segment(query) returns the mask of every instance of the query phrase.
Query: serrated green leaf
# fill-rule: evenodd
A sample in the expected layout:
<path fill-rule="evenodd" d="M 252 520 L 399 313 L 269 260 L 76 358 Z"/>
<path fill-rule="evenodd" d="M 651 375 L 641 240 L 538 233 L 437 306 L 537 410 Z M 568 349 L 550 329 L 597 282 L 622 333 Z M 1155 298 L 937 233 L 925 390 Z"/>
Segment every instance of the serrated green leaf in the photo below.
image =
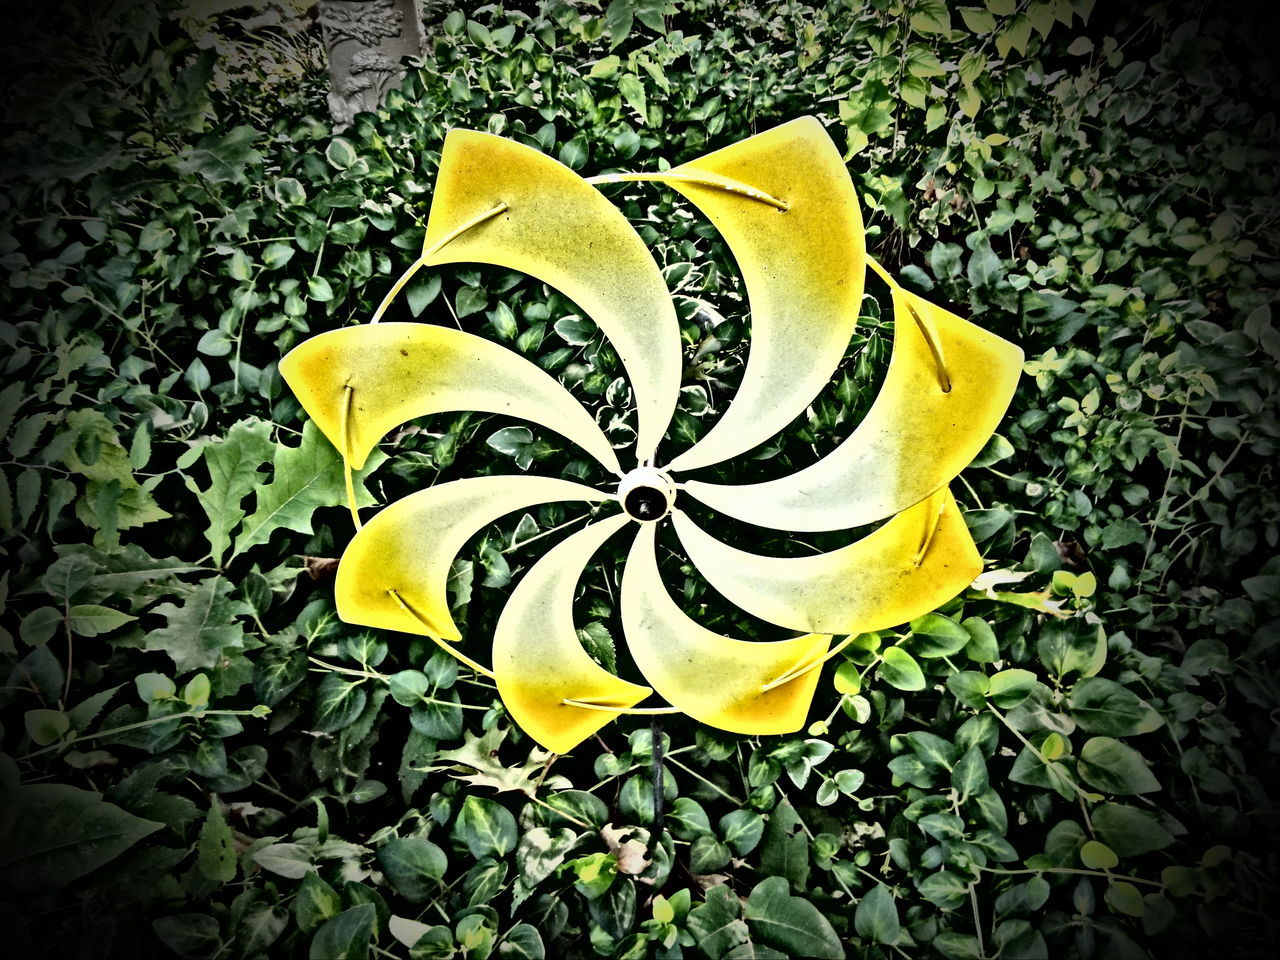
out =
<path fill-rule="evenodd" d="M 298 447 L 276 445 L 271 483 L 257 488 L 256 509 L 244 522 L 236 541 L 233 556 L 268 540 L 274 531 L 284 529 L 306 534 L 312 534 L 311 518 L 317 508 L 346 503 L 346 490 L 342 458 L 314 424 L 309 420 L 304 427 L 302 441 Z M 386 459 L 386 454 L 375 448 L 365 463 L 365 467 L 353 475 L 357 506 L 370 506 L 376 502 L 363 483 Z"/>
<path fill-rule="evenodd" d="M 214 669 L 225 655 L 244 647 L 245 629 L 235 618 L 252 613 L 247 603 L 233 597 L 233 583 L 219 576 L 207 579 L 195 586 L 182 591 L 181 606 L 166 602 L 154 608 L 153 613 L 166 618 L 166 626 L 147 635 L 145 650 L 166 652 L 174 662 L 177 676 L 199 669 Z"/>
<path fill-rule="evenodd" d="M 201 873 L 209 880 L 219 885 L 228 883 L 236 877 L 237 861 L 233 834 L 224 817 L 219 802 L 214 797 L 202 825 L 197 846 L 197 865 Z"/>
<path fill-rule="evenodd" d="M 223 555 L 230 544 L 230 536 L 246 514 L 240 505 L 244 498 L 258 487 L 266 477 L 258 471 L 271 461 L 276 448 L 270 439 L 272 426 L 268 421 L 246 420 L 233 425 L 223 438 L 208 441 L 201 447 L 201 454 L 210 475 L 210 486 L 196 493 L 209 521 L 206 536 L 210 543 L 214 565 L 220 565 Z"/>

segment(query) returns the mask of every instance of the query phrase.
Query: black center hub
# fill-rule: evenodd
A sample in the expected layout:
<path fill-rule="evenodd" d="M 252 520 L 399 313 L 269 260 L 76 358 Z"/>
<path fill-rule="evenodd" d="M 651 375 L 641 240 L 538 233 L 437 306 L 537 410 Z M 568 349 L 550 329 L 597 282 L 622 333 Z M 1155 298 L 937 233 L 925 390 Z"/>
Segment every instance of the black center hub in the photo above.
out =
<path fill-rule="evenodd" d="M 659 489 L 649 486 L 637 486 L 629 491 L 625 496 L 623 506 L 627 513 L 634 518 L 641 521 L 651 521 L 659 519 L 667 512 L 668 506 L 667 497 Z"/>
<path fill-rule="evenodd" d="M 650 523 L 658 521 L 667 516 L 674 504 L 676 488 L 669 475 L 659 469 L 649 466 L 640 466 L 624 476 L 618 486 L 617 497 L 627 515 L 640 523 Z"/>

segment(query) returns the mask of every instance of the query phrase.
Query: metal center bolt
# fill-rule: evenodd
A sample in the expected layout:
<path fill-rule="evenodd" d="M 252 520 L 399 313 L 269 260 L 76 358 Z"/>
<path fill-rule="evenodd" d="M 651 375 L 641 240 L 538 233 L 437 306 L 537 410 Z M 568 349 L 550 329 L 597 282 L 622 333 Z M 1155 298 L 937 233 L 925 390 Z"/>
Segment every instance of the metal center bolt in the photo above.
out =
<path fill-rule="evenodd" d="M 668 514 L 674 502 L 676 493 L 675 485 L 668 474 L 654 467 L 638 467 L 625 475 L 619 484 L 617 494 L 625 512 L 638 522 L 656 522 Z"/>

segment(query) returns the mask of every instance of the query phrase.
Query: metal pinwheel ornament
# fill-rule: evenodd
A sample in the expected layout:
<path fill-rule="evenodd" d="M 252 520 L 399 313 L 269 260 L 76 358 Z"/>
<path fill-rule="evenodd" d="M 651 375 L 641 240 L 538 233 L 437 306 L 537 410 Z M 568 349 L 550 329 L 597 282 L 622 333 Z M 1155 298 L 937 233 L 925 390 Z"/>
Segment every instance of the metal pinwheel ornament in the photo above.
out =
<path fill-rule="evenodd" d="M 509 415 L 542 425 L 577 444 L 619 479 L 613 491 L 531 475 L 486 476 L 441 483 L 388 505 L 363 526 L 351 497 L 357 532 L 341 559 L 336 582 L 337 613 L 346 622 L 426 636 L 494 682 L 513 719 L 544 748 L 564 754 L 613 719 L 656 693 L 675 711 L 741 735 L 787 733 L 803 728 L 822 664 L 845 646 L 833 637 L 890 628 L 932 610 L 962 591 L 981 571 L 981 559 L 947 485 L 985 445 L 1011 400 L 1022 362 L 1021 349 L 903 289 L 867 255 L 857 198 L 838 151 L 817 119 L 804 117 L 662 173 L 608 174 L 588 181 L 533 148 L 489 134 L 456 130 L 446 137 L 422 255 L 389 293 L 370 324 L 319 334 L 282 359 L 280 371 L 306 411 L 346 460 L 348 479 L 387 432 L 415 417 L 463 409 Z M 488 263 L 524 272 L 561 291 L 595 321 L 620 356 L 638 409 L 634 468 L 626 470 L 594 419 L 558 381 L 529 361 L 479 336 L 441 325 L 376 322 L 416 269 L 457 262 Z M 677 405 L 683 362 L 676 312 L 662 275 L 636 230 L 593 185 L 623 180 L 659 180 L 682 194 L 720 231 L 738 263 L 751 305 L 751 341 L 741 389 L 706 436 L 667 464 L 654 459 Z M 854 329 L 869 265 L 892 290 L 895 324 L 892 356 L 880 392 L 865 418 L 834 451 L 805 469 L 769 482 L 739 485 L 679 480 L 683 473 L 734 459 L 773 436 L 804 411 L 837 370 Z M 452 560 L 472 535 L 508 513 L 555 501 L 617 502 L 622 509 L 565 538 L 529 568 L 500 612 L 489 669 L 462 652 L 446 590 Z M 625 527 L 633 538 L 621 581 L 621 617 L 627 648 L 649 687 L 628 682 L 595 663 L 578 641 L 571 608 L 579 579 L 594 554 Z M 689 558 L 715 590 L 750 614 L 802 635 L 770 643 L 722 636 L 694 622 L 670 596 L 658 572 L 655 532 L 669 519 Z M 794 560 L 753 554 L 720 542 L 679 509 L 683 496 L 750 524 L 786 531 L 836 531 L 886 521 L 872 533 L 842 549 Z"/>

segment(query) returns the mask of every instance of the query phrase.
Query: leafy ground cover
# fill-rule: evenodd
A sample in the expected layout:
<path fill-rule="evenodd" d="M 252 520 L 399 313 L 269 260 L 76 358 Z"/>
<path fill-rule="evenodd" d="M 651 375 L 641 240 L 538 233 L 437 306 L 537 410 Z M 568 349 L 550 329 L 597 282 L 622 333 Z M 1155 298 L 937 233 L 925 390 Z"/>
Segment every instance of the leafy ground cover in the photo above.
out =
<path fill-rule="evenodd" d="M 681 2 L 519 3 L 463 13 L 427 4 L 430 53 L 382 109 L 335 137 L 324 115 L 323 78 L 269 63 L 315 63 L 315 33 L 226 21 L 195 37 L 156 3 L 120 0 L 97 9 L 17 16 L 5 84 L 3 381 L 0 385 L 3 711 L 1 910 L 17 955 L 237 957 L 1270 956 L 1275 937 L 1275 618 L 1280 609 L 1275 478 L 1277 187 L 1274 86 L 1265 30 L 1231 4 L 1125 12 L 1058 0 L 842 4 Z M 733 738 L 680 718 L 622 719 L 569 756 L 548 758 L 514 728 L 490 685 L 418 639 L 351 628 L 333 613 L 332 572 L 350 533 L 338 455 L 303 419 L 276 372 L 279 356 L 310 334 L 364 320 L 419 247 L 443 133 L 457 125 L 517 138 L 586 173 L 671 165 L 806 113 L 820 116 L 847 155 L 876 255 L 908 284 L 1025 347 L 1027 372 L 999 434 L 954 487 L 991 572 L 960 598 L 898 630 L 860 637 L 823 678 L 807 732 L 790 737 Z M 559 377 L 623 446 L 634 431 L 617 355 L 569 301 L 522 275 L 466 266 L 422 273 L 394 314 L 460 326 L 509 346 Z M 657 187 L 612 194 L 655 253 L 676 299 L 688 369 L 671 450 L 703 434 L 740 381 L 746 336 L 740 280 L 717 234 Z M 604 480 L 555 437 L 514 421 L 463 413 L 422 420 L 388 438 L 358 480 L 367 503 L 388 503 L 439 479 L 518 471 Z M 893 320 L 886 291 L 872 284 L 845 365 L 812 408 L 752 461 L 753 476 L 781 476 L 832 448 L 868 406 L 886 364 Z M 450 581 L 455 613 L 479 651 L 511 586 L 575 512 L 549 505 L 484 531 L 462 551 Z M 603 554 L 576 607 L 584 645 L 606 666 L 630 671 L 616 623 L 617 557 Z M 768 639 L 768 628 L 720 602 L 692 569 L 671 563 L 667 580 L 708 627 Z M 778 554 L 842 541 L 751 542 Z M 704 517 L 726 540 L 748 535 L 730 521 Z M 274 58 L 234 60 L 257 40 Z"/>

